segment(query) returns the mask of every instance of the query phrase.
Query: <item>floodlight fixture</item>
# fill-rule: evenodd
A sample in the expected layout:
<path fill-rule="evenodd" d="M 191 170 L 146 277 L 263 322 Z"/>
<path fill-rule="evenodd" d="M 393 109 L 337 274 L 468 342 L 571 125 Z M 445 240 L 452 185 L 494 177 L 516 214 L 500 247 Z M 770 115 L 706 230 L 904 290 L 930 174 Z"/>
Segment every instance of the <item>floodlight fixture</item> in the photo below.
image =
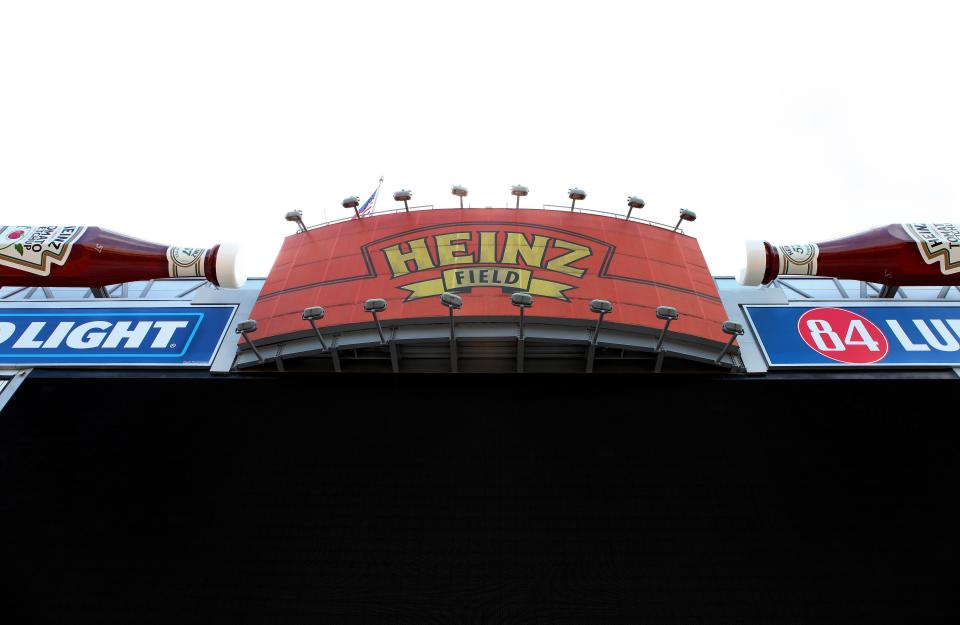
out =
<path fill-rule="evenodd" d="M 655 312 L 658 319 L 666 321 L 661 331 L 656 345 L 655 352 L 657 355 L 654 372 L 660 373 L 664 355 L 662 349 L 663 342 L 671 322 L 679 318 L 679 314 L 676 308 L 668 306 L 658 306 Z"/>
<path fill-rule="evenodd" d="M 530 293 L 524 292 L 516 292 L 511 295 L 511 305 L 521 308 L 532 307 L 533 303 L 533 297 Z"/>
<path fill-rule="evenodd" d="M 606 300 L 595 299 L 590 302 L 589 307 L 590 311 L 595 313 L 606 314 L 612 312 L 613 308 L 612 303 Z"/>
<path fill-rule="evenodd" d="M 354 210 L 356 218 L 359 219 L 360 215 L 358 208 L 360 204 L 360 199 L 356 196 L 350 196 L 342 200 L 342 206 L 345 208 L 351 208 Z"/>
<path fill-rule="evenodd" d="M 308 321 L 315 333 L 321 345 L 322 351 L 327 351 L 327 346 L 315 322 L 324 318 L 325 314 L 324 308 L 320 306 L 315 306 L 313 307 L 308 307 L 303 310 L 302 319 Z"/>
<path fill-rule="evenodd" d="M 516 208 L 519 209 L 520 198 L 528 195 L 529 191 L 528 187 L 519 184 L 511 186 L 511 194 L 516 197 Z"/>
<path fill-rule="evenodd" d="M 371 313 L 375 322 L 380 340 L 381 345 L 386 343 L 381 323 L 377 314 L 386 310 L 387 306 L 386 300 L 378 298 L 367 299 L 363 304 L 363 310 L 366 312 Z"/>
<path fill-rule="evenodd" d="M 730 339 L 727 342 L 715 361 L 715 364 L 719 365 L 721 361 L 728 351 L 729 351 L 737 337 L 744 335 L 745 331 L 741 324 L 729 320 L 722 323 L 721 329 L 724 333 L 730 335 Z"/>
<path fill-rule="evenodd" d="M 452 310 L 462 308 L 462 298 L 455 294 L 447 292 L 443 292 L 440 297 L 442 304 Z"/>
<path fill-rule="evenodd" d="M 303 222 L 302 217 L 302 210 L 293 210 L 286 213 L 285 218 L 287 221 L 296 223 L 298 226 L 298 232 L 306 232 L 307 229 Z"/>
<path fill-rule="evenodd" d="M 452 194 L 458 197 L 460 201 L 460 209 L 464 208 L 463 203 L 463 198 L 468 195 L 468 190 L 466 187 L 459 185 L 453 185 L 451 189 Z"/>
<path fill-rule="evenodd" d="M 377 299 L 368 299 L 363 303 L 363 307 L 365 312 L 376 313 L 382 312 L 386 310 L 387 306 L 387 302 L 383 299 L 375 298 Z"/>
<path fill-rule="evenodd" d="M 577 188 L 572 188 L 568 190 L 568 197 L 572 200 L 571 207 L 571 212 L 575 209 L 575 205 L 577 200 L 585 200 L 587 196 L 586 192 L 584 190 Z"/>
<path fill-rule="evenodd" d="M 257 324 L 255 320 L 248 319 L 240 322 L 236 325 L 235 332 L 240 335 L 253 352 L 259 363 L 263 363 L 264 359 L 257 348 L 249 338 L 248 334 L 257 331 Z"/>
<path fill-rule="evenodd" d="M 627 219 L 629 220 L 634 209 L 640 210 L 644 208 L 645 204 L 644 200 L 636 196 L 632 196 L 627 199 L 628 208 Z"/>
<path fill-rule="evenodd" d="M 673 231 L 676 232 L 683 221 L 693 222 L 698 218 L 695 212 L 688 209 L 680 209 L 679 219 Z"/>
<path fill-rule="evenodd" d="M 308 307 L 303 310 L 302 317 L 303 320 L 314 321 L 319 320 L 324 318 L 325 314 L 325 309 L 320 306 L 315 306 L 313 307 Z"/>
<path fill-rule="evenodd" d="M 395 201 L 403 201 L 406 212 L 410 212 L 409 211 L 408 201 L 412 199 L 412 193 L 410 190 L 402 189 L 395 192 L 393 195 Z"/>

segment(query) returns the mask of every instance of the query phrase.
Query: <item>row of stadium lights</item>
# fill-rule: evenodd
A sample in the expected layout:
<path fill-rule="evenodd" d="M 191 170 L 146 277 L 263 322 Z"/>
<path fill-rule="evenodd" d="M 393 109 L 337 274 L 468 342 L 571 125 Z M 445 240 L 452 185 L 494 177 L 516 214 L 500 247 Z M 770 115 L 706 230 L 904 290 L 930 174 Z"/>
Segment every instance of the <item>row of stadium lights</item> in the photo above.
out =
<path fill-rule="evenodd" d="M 613 304 L 609 300 L 595 299 L 589 303 L 589 311 L 598 315 L 597 323 L 590 339 L 586 371 L 592 372 L 594 356 L 604 316 L 613 311 Z M 450 344 L 451 348 L 450 356 L 452 372 L 457 373 L 457 350 L 455 329 L 454 310 L 460 309 L 463 304 L 462 298 L 454 293 L 444 292 L 439 297 L 441 304 L 449 309 Z M 665 322 L 659 334 L 655 350 L 657 357 L 654 372 L 660 373 L 664 355 L 663 348 L 664 339 L 672 321 L 679 319 L 679 313 L 676 308 L 668 306 L 658 306 L 655 312 L 658 319 Z M 511 295 L 511 304 L 519 309 L 518 371 L 523 373 L 524 325 L 524 310 L 533 306 L 533 296 L 526 292 L 516 292 Z M 376 326 L 381 345 L 387 344 L 380 319 L 378 315 L 387 309 L 387 300 L 380 298 L 373 298 L 365 301 L 362 305 L 364 311 L 371 314 Z M 323 352 L 330 350 L 315 322 L 324 319 L 325 309 L 320 306 L 306 307 L 302 313 L 302 319 L 308 322 L 316 335 Z M 745 333 L 741 324 L 729 320 L 722 323 L 721 330 L 730 337 L 713 364 L 718 365 L 730 349 L 737 337 Z M 263 363 L 264 359 L 248 335 L 258 330 L 256 320 L 246 320 L 237 324 L 235 331 L 239 334 L 254 353 L 259 363 Z"/>
<path fill-rule="evenodd" d="M 577 188 L 570 188 L 567 195 L 571 201 L 570 209 L 573 213 L 577 201 L 586 199 L 587 195 L 584 190 Z M 394 201 L 403 202 L 406 213 L 410 210 L 408 202 L 412 199 L 412 190 L 402 189 L 393 194 Z M 342 207 L 354 210 L 357 219 L 362 218 L 359 212 L 360 200 L 358 196 L 349 196 L 342 201 Z M 286 213 L 286 220 L 297 223 L 300 232 L 305 232 L 307 229 L 302 220 L 302 210 L 293 210 Z M 695 221 L 697 217 L 695 212 L 688 209 L 680 209 L 679 220 L 672 231 L 676 232 L 684 221 L 690 222 Z M 645 201 L 638 197 L 632 196 L 627 199 L 628 212 L 626 218 L 630 219 L 633 209 L 639 210 L 645 208 Z M 520 209 L 520 198 L 528 195 L 529 191 L 528 187 L 521 185 L 513 185 L 510 193 L 516 197 L 516 209 Z M 460 208 L 464 209 L 463 200 L 468 194 L 468 189 L 460 185 L 453 185 L 451 189 L 452 194 L 460 199 Z"/>

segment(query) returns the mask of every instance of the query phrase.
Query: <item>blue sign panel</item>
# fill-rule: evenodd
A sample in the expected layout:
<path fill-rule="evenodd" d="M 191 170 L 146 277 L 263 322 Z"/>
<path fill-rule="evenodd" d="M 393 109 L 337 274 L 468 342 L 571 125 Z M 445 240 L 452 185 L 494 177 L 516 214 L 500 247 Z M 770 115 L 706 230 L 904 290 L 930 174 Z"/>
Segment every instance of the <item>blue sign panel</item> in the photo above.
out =
<path fill-rule="evenodd" d="M 87 307 L 65 308 L 19 306 L 11 308 L 0 308 L 0 364 L 18 364 L 30 366 L 56 365 L 111 366 L 210 366 L 235 311 L 235 306 L 119 307 Z"/>
<path fill-rule="evenodd" d="M 770 366 L 894 366 L 898 367 L 921 366 L 960 367 L 960 305 L 858 304 L 843 307 L 783 306 L 752 305 L 743 307 Z"/>

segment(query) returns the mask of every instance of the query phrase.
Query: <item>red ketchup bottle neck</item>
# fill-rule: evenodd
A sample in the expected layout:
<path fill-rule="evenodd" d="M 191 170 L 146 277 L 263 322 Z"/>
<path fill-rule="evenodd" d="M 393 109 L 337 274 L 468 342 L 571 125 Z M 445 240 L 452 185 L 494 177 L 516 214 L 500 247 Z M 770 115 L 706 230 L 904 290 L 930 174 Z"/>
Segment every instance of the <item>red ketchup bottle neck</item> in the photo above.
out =
<path fill-rule="evenodd" d="M 893 224 L 841 238 L 814 244 L 774 246 L 767 241 L 747 241 L 747 262 L 740 278 L 741 283 L 748 285 L 767 284 L 778 277 L 789 276 L 819 276 L 857 280 L 892 286 L 925 286 L 960 285 L 960 224 L 942 223 L 913 223 L 909 224 Z"/>

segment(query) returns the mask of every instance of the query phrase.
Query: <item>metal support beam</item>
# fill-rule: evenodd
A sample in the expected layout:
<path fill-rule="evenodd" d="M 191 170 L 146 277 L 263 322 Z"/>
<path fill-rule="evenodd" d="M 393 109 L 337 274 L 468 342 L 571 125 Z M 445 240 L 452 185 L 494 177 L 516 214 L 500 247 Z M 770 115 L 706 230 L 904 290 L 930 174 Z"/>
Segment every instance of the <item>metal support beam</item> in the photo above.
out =
<path fill-rule="evenodd" d="M 9 299 L 18 294 L 26 290 L 28 288 L 26 287 L 20 287 L 6 294 L 1 298 L 4 299 Z"/>
<path fill-rule="evenodd" d="M 598 315 L 597 323 L 593 332 L 588 349 L 587 356 L 586 373 L 592 373 L 596 348 L 603 319 L 607 311 L 605 310 L 601 310 Z M 609 308 L 609 302 L 604 302 L 608 306 Z"/>
<path fill-rule="evenodd" d="M 338 373 L 342 372 L 340 360 L 338 351 L 337 346 L 338 340 L 335 336 L 331 341 L 329 349 L 331 355 L 334 371 Z"/>
<path fill-rule="evenodd" d="M 778 286 L 784 287 L 798 294 L 805 298 L 809 299 L 813 299 L 813 296 L 789 283 L 789 282 L 781 278 L 776 278 L 775 281 Z"/>
<path fill-rule="evenodd" d="M 720 365 L 723 358 L 728 352 L 733 345 L 737 338 L 737 335 L 731 335 L 730 338 L 716 359 L 714 364 Z"/>
<path fill-rule="evenodd" d="M 264 360 L 262 355 L 254 344 L 249 338 L 246 333 L 241 333 L 242 338 L 253 352 L 259 363 L 263 364 Z"/>
<path fill-rule="evenodd" d="M 901 288 L 898 286 L 885 284 L 880 291 L 878 297 L 885 299 L 891 299 L 895 298 L 897 293 Z"/>
<path fill-rule="evenodd" d="M 455 332 L 454 312 L 454 308 L 450 306 L 449 311 L 450 341 L 450 350 L 451 370 L 454 374 L 458 372 L 458 363 L 457 344 Z"/>
<path fill-rule="evenodd" d="M 661 330 L 655 350 L 657 354 L 654 371 L 656 373 L 661 373 L 662 365 L 665 353 L 662 348 L 664 340 L 672 319 L 666 319 L 664 326 Z"/>
<path fill-rule="evenodd" d="M 175 297 L 179 299 L 184 297 L 192 293 L 208 283 L 204 280 L 200 280 L 197 284 L 177 294 Z"/>
<path fill-rule="evenodd" d="M 378 315 L 376 311 L 372 311 L 372 315 L 375 322 L 380 342 L 381 345 L 385 344 L 386 340 L 384 336 L 382 325 L 379 319 Z"/>
<path fill-rule="evenodd" d="M 389 343 L 389 347 L 392 370 L 395 374 L 400 372 L 399 365 L 399 359 L 398 346 L 395 341 L 397 329 L 393 327 Z"/>
<path fill-rule="evenodd" d="M 589 344 L 587 354 L 586 369 L 586 373 L 592 373 L 595 355 L 596 346 L 593 342 Z"/>
<path fill-rule="evenodd" d="M 320 344 L 323 351 L 327 351 L 327 347 L 325 342 L 319 329 L 316 324 L 314 319 L 308 319 L 308 322 L 311 326 Z"/>
<path fill-rule="evenodd" d="M 520 373 L 524 372 L 525 357 L 524 353 L 525 343 L 525 327 L 524 310 L 525 306 L 520 306 L 519 309 L 520 321 L 519 334 L 517 348 L 517 372 Z"/>
<path fill-rule="evenodd" d="M 0 411 L 2 411 L 5 405 L 10 401 L 17 389 L 26 379 L 33 369 L 22 369 L 15 372 L 11 371 L 0 374 Z"/>
<path fill-rule="evenodd" d="M 141 292 L 139 296 L 141 298 L 146 298 L 155 283 L 155 279 L 150 279 L 147 283 L 143 290 Z"/>

